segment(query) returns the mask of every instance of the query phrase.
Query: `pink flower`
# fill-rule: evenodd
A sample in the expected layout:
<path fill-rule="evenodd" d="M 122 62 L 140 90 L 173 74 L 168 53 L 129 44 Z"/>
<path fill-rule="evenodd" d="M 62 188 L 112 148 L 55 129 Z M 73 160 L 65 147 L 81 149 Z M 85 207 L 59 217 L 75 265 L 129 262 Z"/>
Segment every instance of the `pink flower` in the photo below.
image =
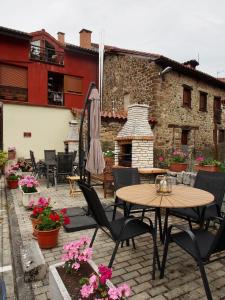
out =
<path fill-rule="evenodd" d="M 164 161 L 164 157 L 162 156 L 160 156 L 159 159 L 160 162 L 163 162 Z"/>
<path fill-rule="evenodd" d="M 120 299 L 121 297 L 121 293 L 119 289 L 115 287 L 109 289 L 108 293 L 110 297 L 110 299 L 115 300 Z"/>
<path fill-rule="evenodd" d="M 76 262 L 72 265 L 72 267 L 73 269 L 78 270 L 80 268 L 80 264 Z"/>
<path fill-rule="evenodd" d="M 197 163 L 198 162 L 200 162 L 204 161 L 204 157 L 202 156 L 200 156 L 196 158 Z"/>
<path fill-rule="evenodd" d="M 112 270 L 111 268 L 107 268 L 107 267 L 101 264 L 98 268 L 100 275 L 100 280 L 101 284 L 105 284 L 106 282 L 106 280 L 111 279 L 112 275 Z"/>
<path fill-rule="evenodd" d="M 81 289 L 80 292 L 83 298 L 87 298 L 92 294 L 94 290 L 92 285 L 90 285 L 84 284 Z"/>
<path fill-rule="evenodd" d="M 89 284 L 93 286 L 93 287 L 95 290 L 98 286 L 98 278 L 95 274 L 93 275 L 89 278 Z"/>
<path fill-rule="evenodd" d="M 121 297 L 129 297 L 131 294 L 131 290 L 129 286 L 125 283 L 120 285 L 119 284 L 118 288 L 120 292 L 121 296 L 119 297 L 123 296 Z"/>

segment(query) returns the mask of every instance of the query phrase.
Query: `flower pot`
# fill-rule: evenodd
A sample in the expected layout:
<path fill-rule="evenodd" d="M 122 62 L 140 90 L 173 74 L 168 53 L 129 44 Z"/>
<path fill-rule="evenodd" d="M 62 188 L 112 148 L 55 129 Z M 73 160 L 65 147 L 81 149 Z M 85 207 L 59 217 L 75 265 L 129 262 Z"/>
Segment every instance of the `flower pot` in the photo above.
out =
<path fill-rule="evenodd" d="M 49 287 L 50 299 L 59 300 L 70 300 L 72 299 L 60 275 L 57 269 L 58 268 L 63 266 L 65 262 L 61 262 L 50 266 L 49 269 Z M 98 268 L 96 265 L 93 261 L 89 261 L 88 263 L 91 267 L 96 273 L 98 272 Z M 107 284 L 107 285 L 109 288 L 114 287 L 112 283 L 108 279 Z M 83 277 L 86 277 L 87 275 L 88 274 L 83 274 Z M 79 284 L 79 288 L 81 287 Z"/>
<path fill-rule="evenodd" d="M 34 218 L 30 216 L 30 221 L 31 219 L 33 229 L 33 233 L 31 234 L 33 234 L 33 238 L 37 239 L 37 230 L 35 228 L 38 223 L 39 223 L 39 219 L 38 218 Z"/>
<path fill-rule="evenodd" d="M 194 168 L 195 171 L 204 170 L 204 171 L 213 172 L 219 172 L 219 167 L 214 165 L 195 165 Z"/>
<path fill-rule="evenodd" d="M 46 231 L 41 231 L 35 228 L 37 235 L 37 240 L 40 248 L 43 249 L 48 249 L 53 248 L 57 245 L 58 241 L 58 238 L 60 227 L 57 228 L 52 230 Z"/>
<path fill-rule="evenodd" d="M 16 151 L 8 151 L 8 160 L 15 160 L 16 158 Z"/>
<path fill-rule="evenodd" d="M 34 205 L 36 205 L 36 200 L 37 202 L 40 196 L 40 191 L 36 190 L 38 191 L 31 193 L 26 193 L 23 191 L 21 187 L 20 187 L 22 195 L 22 201 L 23 205 L 25 208 L 29 208 L 29 204 L 30 200 L 34 200 L 35 201 Z"/>
<path fill-rule="evenodd" d="M 7 185 L 9 189 L 17 189 L 18 187 L 18 180 L 13 180 L 7 179 Z"/>
<path fill-rule="evenodd" d="M 179 172 L 186 171 L 188 164 L 186 163 L 178 163 L 174 162 L 176 163 L 171 163 L 169 169 L 171 171 L 175 172 Z"/>

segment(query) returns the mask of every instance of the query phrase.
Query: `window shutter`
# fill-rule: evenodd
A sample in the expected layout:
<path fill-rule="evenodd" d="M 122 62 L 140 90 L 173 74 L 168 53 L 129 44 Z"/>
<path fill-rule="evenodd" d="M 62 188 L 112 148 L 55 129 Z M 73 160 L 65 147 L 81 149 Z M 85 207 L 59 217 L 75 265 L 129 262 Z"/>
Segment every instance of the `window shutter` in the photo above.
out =
<path fill-rule="evenodd" d="M 64 77 L 64 92 L 67 93 L 79 93 L 81 94 L 83 90 L 83 86 L 82 79 L 83 78 L 77 77 L 66 75 Z"/>
<path fill-rule="evenodd" d="M 22 88 L 27 88 L 27 69 L 22 67 L 15 66 L 9 65 L 0 64 L 0 85 L 7 86 L 17 87 Z"/>

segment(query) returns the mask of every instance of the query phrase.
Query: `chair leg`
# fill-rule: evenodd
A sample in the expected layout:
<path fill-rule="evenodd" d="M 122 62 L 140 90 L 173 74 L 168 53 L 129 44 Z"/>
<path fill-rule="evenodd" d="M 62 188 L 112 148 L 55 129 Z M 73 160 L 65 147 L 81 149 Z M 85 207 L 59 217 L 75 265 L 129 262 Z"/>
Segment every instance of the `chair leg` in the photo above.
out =
<path fill-rule="evenodd" d="M 189 227 L 191 231 L 193 230 L 191 221 L 192 220 L 188 219 Z"/>
<path fill-rule="evenodd" d="M 134 249 L 136 249 L 136 247 L 135 242 L 133 237 L 132 240 L 132 244 Z"/>
<path fill-rule="evenodd" d="M 205 270 L 204 266 L 200 258 L 197 260 L 198 264 L 202 279 L 204 287 L 206 294 L 208 300 L 213 300 L 211 292 L 208 281 Z"/>
<path fill-rule="evenodd" d="M 111 268 L 113 264 L 117 251 L 120 243 L 120 241 L 117 241 L 115 246 L 114 249 L 113 253 L 110 260 L 108 267 Z"/>
<path fill-rule="evenodd" d="M 93 244 L 98 230 L 100 228 L 96 227 L 95 231 L 92 238 L 90 245 L 91 248 Z"/>
<path fill-rule="evenodd" d="M 112 221 L 115 220 L 117 207 L 116 206 L 115 204 L 113 211 Z"/>
<path fill-rule="evenodd" d="M 145 213 L 145 209 L 143 209 L 142 212 L 141 217 L 142 222 L 143 221 Z"/>
<path fill-rule="evenodd" d="M 210 221 L 211 220 L 207 220 L 205 226 L 205 231 L 207 231 L 209 229 Z"/>
<path fill-rule="evenodd" d="M 170 237 L 170 233 L 168 233 L 166 239 L 165 245 L 164 248 L 163 257 L 161 269 L 160 275 L 160 279 L 162 279 L 164 276 L 164 274 L 166 262 L 168 250 Z"/>

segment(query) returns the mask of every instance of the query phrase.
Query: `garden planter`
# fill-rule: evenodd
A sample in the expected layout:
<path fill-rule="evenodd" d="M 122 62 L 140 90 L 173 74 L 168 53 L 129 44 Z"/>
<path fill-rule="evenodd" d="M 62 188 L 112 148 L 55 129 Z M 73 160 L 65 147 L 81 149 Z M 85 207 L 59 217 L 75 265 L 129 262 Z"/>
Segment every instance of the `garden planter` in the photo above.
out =
<path fill-rule="evenodd" d="M 202 171 L 215 172 L 219 172 L 219 167 L 214 165 L 195 165 L 194 169 L 196 170 L 194 171 L 204 170 Z"/>
<path fill-rule="evenodd" d="M 37 240 L 39 245 L 41 249 L 46 249 L 55 248 L 53 247 L 57 246 L 58 240 L 58 238 L 60 227 L 57 228 L 52 230 L 46 231 L 42 231 L 35 229 L 37 236 Z"/>
<path fill-rule="evenodd" d="M 76 298 L 74 297 L 72 298 L 69 291 L 66 286 L 66 283 L 64 284 L 63 280 L 60 275 L 58 271 L 58 269 L 64 265 L 64 263 L 60 262 L 49 267 L 49 287 L 50 299 L 59 300 L 65 300 L 78 299 L 81 297 Z M 96 273 L 98 272 L 98 268 L 94 262 L 92 261 L 87 262 Z M 109 288 L 113 287 L 113 285 L 108 279 L 107 284 Z M 77 285 L 73 280 L 73 284 L 77 286 L 78 290 L 81 286 L 77 283 Z M 87 277 L 87 274 L 82 274 L 81 278 L 83 277 Z"/>
<path fill-rule="evenodd" d="M 9 189 L 17 189 L 18 187 L 18 180 L 11 180 L 7 179 L 7 185 Z"/>
<path fill-rule="evenodd" d="M 16 158 L 16 151 L 8 151 L 8 160 L 15 160 Z"/>
<path fill-rule="evenodd" d="M 31 193 L 25 193 L 22 189 L 23 188 L 19 188 L 21 189 L 22 196 L 22 201 L 23 205 L 25 208 L 29 208 L 29 204 L 30 200 L 34 200 L 35 201 L 34 205 L 36 205 L 36 203 L 38 200 L 40 196 L 40 191 L 36 190 L 38 191 Z"/>
<path fill-rule="evenodd" d="M 171 171 L 175 172 L 179 172 L 186 171 L 188 164 L 186 163 L 171 163 L 169 169 Z"/>

